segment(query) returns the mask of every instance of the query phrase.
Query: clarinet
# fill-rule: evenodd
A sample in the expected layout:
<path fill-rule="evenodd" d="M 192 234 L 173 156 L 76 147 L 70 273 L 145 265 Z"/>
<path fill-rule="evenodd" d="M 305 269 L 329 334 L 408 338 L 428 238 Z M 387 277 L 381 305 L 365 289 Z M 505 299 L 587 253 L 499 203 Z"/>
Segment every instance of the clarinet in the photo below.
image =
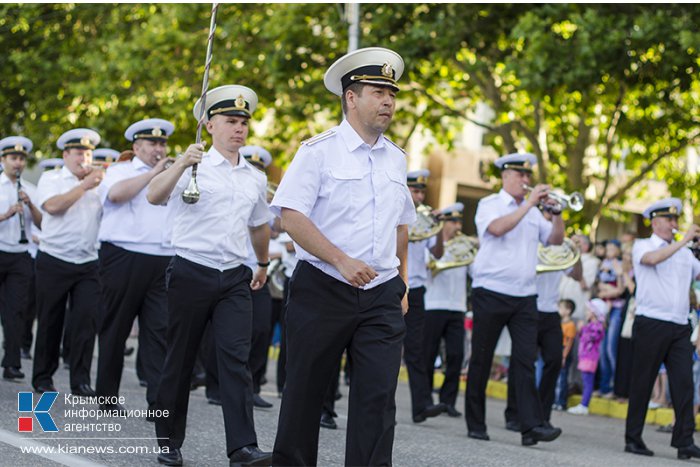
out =
<path fill-rule="evenodd" d="M 25 227 L 24 211 L 24 207 L 22 204 L 22 210 L 18 214 L 19 218 L 20 230 L 20 237 L 19 244 L 27 244 L 28 240 L 26 236 Z M 20 197 L 21 185 L 20 177 L 22 172 L 18 169 L 16 173 L 17 187 L 17 192 L 18 202 L 22 202 Z"/>

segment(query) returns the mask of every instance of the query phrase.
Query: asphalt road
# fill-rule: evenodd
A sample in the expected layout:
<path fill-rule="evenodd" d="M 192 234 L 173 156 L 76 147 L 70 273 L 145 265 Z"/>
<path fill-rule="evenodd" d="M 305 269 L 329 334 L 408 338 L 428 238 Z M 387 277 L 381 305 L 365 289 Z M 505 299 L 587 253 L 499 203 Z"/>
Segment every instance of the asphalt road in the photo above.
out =
<path fill-rule="evenodd" d="M 624 453 L 624 420 L 593 416 L 576 416 L 555 412 L 551 421 L 565 433 L 556 441 L 526 448 L 520 445 L 520 435 L 505 430 L 503 417 L 504 401 L 488 400 L 487 421 L 491 441 L 486 442 L 467 439 L 464 417 L 450 418 L 444 415 L 416 425 L 411 421 L 408 384 L 401 382 L 397 392 L 397 424 L 394 448 L 394 464 L 398 466 L 541 466 L 545 465 L 572 466 L 606 465 L 615 466 L 667 466 L 676 462 L 676 450 L 670 447 L 670 434 L 658 433 L 655 426 L 647 425 L 644 436 L 647 446 L 657 454 L 649 458 Z M 66 409 L 95 409 L 96 406 L 67 406 L 62 392 L 49 412 L 60 429 L 67 423 L 119 423 L 121 430 L 117 432 L 91 431 L 60 431 L 56 433 L 43 433 L 35 420 L 33 433 L 18 433 L 18 392 L 31 390 L 28 377 L 25 382 L 17 383 L 0 380 L 0 464 L 9 466 L 100 465 L 117 466 L 158 465 L 154 451 L 157 446 L 153 424 L 142 418 L 84 420 L 66 413 Z M 186 466 L 227 466 L 221 408 L 207 403 L 203 387 L 191 392 L 187 436 L 182 451 Z M 319 452 L 319 466 L 343 466 L 347 407 L 347 387 L 341 386 L 343 397 L 337 402 L 338 430 L 321 429 Z M 274 408 L 254 411 L 260 449 L 271 450 L 276 430 L 279 405 L 274 383 L 274 361 L 269 368 L 269 383 L 263 387 L 263 397 L 274 403 Z M 134 356 L 127 357 L 122 385 L 122 394 L 129 409 L 146 409 L 145 392 L 139 385 L 134 371 Z M 60 367 L 54 380 L 59 392 L 68 391 L 68 371 Z M 31 375 L 31 361 L 23 360 L 24 372 Z M 463 412 L 463 395 L 459 394 L 458 409 Z M 32 447 L 35 453 L 23 452 L 22 448 Z M 93 380 L 97 362 L 93 359 Z"/>

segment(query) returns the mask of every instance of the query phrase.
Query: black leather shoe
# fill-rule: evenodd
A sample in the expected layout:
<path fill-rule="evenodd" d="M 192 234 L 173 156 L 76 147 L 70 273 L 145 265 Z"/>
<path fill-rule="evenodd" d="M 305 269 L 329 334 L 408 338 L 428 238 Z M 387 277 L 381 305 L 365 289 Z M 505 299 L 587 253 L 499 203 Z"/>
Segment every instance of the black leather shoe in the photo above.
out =
<path fill-rule="evenodd" d="M 119 416 L 125 416 L 127 412 L 124 406 L 118 403 L 114 404 L 99 404 L 99 410 L 109 412 L 110 417 L 116 410 Z"/>
<path fill-rule="evenodd" d="M 124 353 L 123 351 L 124 356 L 129 356 L 133 354 L 135 349 L 134 347 L 130 346 L 124 348 Z"/>
<path fill-rule="evenodd" d="M 144 380 L 139 380 L 139 385 L 142 387 L 147 387 L 148 385 L 146 381 Z"/>
<path fill-rule="evenodd" d="M 10 380 L 19 379 L 23 379 L 25 376 L 25 374 L 21 372 L 20 368 L 14 367 L 5 367 L 3 373 L 3 379 Z"/>
<path fill-rule="evenodd" d="M 682 459 L 684 460 L 692 458 L 700 458 L 700 447 L 694 444 L 692 444 L 683 448 L 679 448 L 677 455 L 678 459 Z"/>
<path fill-rule="evenodd" d="M 171 466 L 183 466 L 183 461 L 180 449 L 173 449 L 166 453 L 162 453 L 158 455 L 157 459 L 159 463 L 164 465 Z"/>
<path fill-rule="evenodd" d="M 202 374 L 203 375 L 199 375 L 195 376 L 191 379 L 190 390 L 195 390 L 199 387 L 205 387 L 206 385 L 206 376 Z"/>
<path fill-rule="evenodd" d="M 468 435 L 466 435 L 470 438 L 479 440 L 488 441 L 490 440 L 490 438 L 486 432 L 474 431 L 468 431 Z"/>
<path fill-rule="evenodd" d="M 254 407 L 261 408 L 270 408 L 274 405 L 266 401 L 258 394 L 253 394 L 253 403 Z"/>
<path fill-rule="evenodd" d="M 422 423 L 428 418 L 436 417 L 445 411 L 445 405 L 443 403 L 431 405 L 427 407 L 421 412 L 413 417 L 413 423 Z"/>
<path fill-rule="evenodd" d="M 35 387 L 34 390 L 36 393 L 41 394 L 45 392 L 58 392 L 56 388 L 55 388 L 53 384 L 49 383 L 50 384 L 46 384 L 40 385 Z"/>
<path fill-rule="evenodd" d="M 233 452 L 229 458 L 229 465 L 232 467 L 255 466 L 269 466 L 272 462 L 272 452 L 263 452 L 256 446 L 247 446 Z"/>
<path fill-rule="evenodd" d="M 332 415 L 328 413 L 328 412 L 324 410 L 321 415 L 320 422 L 320 426 L 329 429 L 333 429 L 333 430 L 337 429 L 337 425 Z"/>
<path fill-rule="evenodd" d="M 32 360 L 31 354 L 29 349 L 24 349 L 24 348 L 20 350 L 20 355 L 22 359 Z"/>
<path fill-rule="evenodd" d="M 447 415 L 451 417 L 461 417 L 462 413 L 457 410 L 454 406 L 450 405 L 446 405 L 444 410 Z"/>
<path fill-rule="evenodd" d="M 222 404 L 221 400 L 219 398 L 213 397 L 207 397 L 207 400 L 209 404 L 214 405 L 221 406 Z"/>
<path fill-rule="evenodd" d="M 72 394 L 73 395 L 87 397 L 92 397 L 96 396 L 94 389 L 93 389 L 87 384 L 81 384 L 76 388 L 72 388 L 71 392 Z"/>
<path fill-rule="evenodd" d="M 627 442 L 623 451 L 635 454 L 647 456 L 652 456 L 654 455 L 653 451 L 649 450 L 644 443 L 639 444 L 634 442 Z"/>
<path fill-rule="evenodd" d="M 523 434 L 521 441 L 523 446 L 531 446 L 536 444 L 541 441 L 546 442 L 553 441 L 561 435 L 562 431 L 561 429 L 542 425 L 534 428 Z"/>
<path fill-rule="evenodd" d="M 521 430 L 521 426 L 519 422 L 511 420 L 512 421 L 507 421 L 505 426 L 506 430 L 516 432 L 520 432 Z"/>

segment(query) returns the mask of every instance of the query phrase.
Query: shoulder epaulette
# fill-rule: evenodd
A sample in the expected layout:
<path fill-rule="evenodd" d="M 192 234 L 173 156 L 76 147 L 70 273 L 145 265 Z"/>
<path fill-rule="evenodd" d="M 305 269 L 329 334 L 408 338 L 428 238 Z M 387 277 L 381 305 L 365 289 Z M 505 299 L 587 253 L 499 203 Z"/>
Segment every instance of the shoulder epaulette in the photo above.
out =
<path fill-rule="evenodd" d="M 301 144 L 310 146 L 321 141 L 326 139 L 332 136 L 336 133 L 336 129 L 330 129 L 320 134 L 314 136 L 306 140 L 302 141 L 302 143 Z"/>
<path fill-rule="evenodd" d="M 395 147 L 401 151 L 404 155 L 407 155 L 404 149 L 400 147 L 395 143 L 391 140 L 385 136 L 385 140 L 390 143 Z"/>

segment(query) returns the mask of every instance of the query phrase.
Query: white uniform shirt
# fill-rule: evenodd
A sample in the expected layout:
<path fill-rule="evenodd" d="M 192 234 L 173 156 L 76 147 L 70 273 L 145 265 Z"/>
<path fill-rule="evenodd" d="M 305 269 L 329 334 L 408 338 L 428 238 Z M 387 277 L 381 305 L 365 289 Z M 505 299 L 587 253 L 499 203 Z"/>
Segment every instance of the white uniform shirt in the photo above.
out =
<path fill-rule="evenodd" d="M 248 257 L 246 258 L 245 265 L 254 271 L 257 269 L 258 260 L 254 250 L 250 236 L 248 238 Z M 268 253 L 270 257 L 276 254 L 281 256 L 284 248 L 276 239 L 271 238 L 269 244 L 268 249 Z"/>
<path fill-rule="evenodd" d="M 146 199 L 147 185 L 136 196 L 127 202 L 121 203 L 113 203 L 108 198 L 109 190 L 118 182 L 138 176 L 152 169 L 136 156 L 130 161 L 113 164 L 107 169 L 105 177 L 98 190 L 103 204 L 103 216 L 98 237 L 100 241 L 107 241 L 127 250 L 138 253 L 161 256 L 172 256 L 174 251 L 170 244 L 170 237 L 172 229 L 171 207 L 151 205 Z"/>
<path fill-rule="evenodd" d="M 181 197 L 191 178 L 191 168 L 185 171 L 173 191 L 167 203 L 174 208 L 174 221 L 172 241 L 177 255 L 201 265 L 222 271 L 234 268 L 244 264 L 248 255 L 249 227 L 257 227 L 269 221 L 272 217 L 266 201 L 266 176 L 260 172 L 239 156 L 238 166 L 233 166 L 212 146 L 198 165 L 197 184 L 201 194 L 198 203 L 187 204 L 182 201 Z"/>
<path fill-rule="evenodd" d="M 499 193 L 482 198 L 478 204 L 475 220 L 480 246 L 472 267 L 473 275 L 473 288 L 482 287 L 495 292 L 511 296 L 523 297 L 537 294 L 535 281 L 538 243 L 548 244 L 548 239 L 552 230 L 552 224 L 546 220 L 536 207 L 530 209 L 515 227 L 504 235 L 497 237 L 487 231 L 488 226 L 496 219 L 507 215 L 517 210 L 519 206 L 511 195 L 502 189 Z"/>
<path fill-rule="evenodd" d="M 329 241 L 352 258 L 360 260 L 376 270 L 379 276 L 362 288 L 370 289 L 395 277 L 398 273 L 399 260 L 396 254 L 397 226 L 410 224 L 416 220 L 415 208 L 406 183 L 406 161 L 404 152 L 381 136 L 372 148 L 365 142 L 345 119 L 328 137 L 310 141 L 300 147 L 275 194 L 271 207 L 277 216 L 281 214 L 281 207 L 296 210 L 309 218 Z M 308 262 L 338 280 L 347 283 L 338 270 L 305 251 L 295 242 L 297 258 Z"/>
<path fill-rule="evenodd" d="M 636 284 L 636 315 L 675 323 L 683 325 L 688 323 L 688 314 L 690 309 L 689 296 L 690 286 L 700 273 L 700 261 L 694 257 L 690 249 L 684 247 L 670 257 L 654 266 L 644 265 L 640 261 L 647 252 L 655 251 L 669 244 L 654 233 L 650 238 L 636 240 L 633 249 L 633 261 Z"/>
<path fill-rule="evenodd" d="M 553 271 L 540 273 L 536 275 L 537 305 L 538 312 L 558 313 L 558 305 L 560 297 L 559 289 L 561 280 L 571 269 L 565 271 Z"/>
<path fill-rule="evenodd" d="M 29 244 L 20 244 L 20 227 L 19 212 L 8 219 L 0 222 L 0 251 L 11 253 L 18 253 L 27 252 L 30 247 L 32 235 L 32 227 L 33 219 L 31 214 L 31 210 L 27 205 L 23 205 L 24 217 L 24 225 L 26 237 L 29 241 Z M 17 204 L 18 200 L 18 193 L 16 181 L 14 183 L 7 177 L 5 172 L 0 173 L 0 214 L 6 213 L 12 205 Z M 23 179 L 20 180 L 22 191 L 26 193 L 36 206 L 36 187 Z"/>
<path fill-rule="evenodd" d="M 287 251 L 287 243 L 293 243 L 291 238 L 286 232 L 282 232 L 276 240 L 281 244 L 283 248 L 282 255 L 282 262 L 285 268 L 284 271 L 286 277 L 290 279 L 298 262 L 298 259 L 294 251 L 290 252 Z"/>
<path fill-rule="evenodd" d="M 427 266 L 427 261 L 429 257 L 428 248 L 429 239 L 418 241 L 408 243 L 408 270 L 409 288 L 416 288 L 425 286 L 428 280 L 429 274 Z"/>
<path fill-rule="evenodd" d="M 445 270 L 430 279 L 426 285 L 425 304 L 426 311 L 433 310 L 445 310 L 457 312 L 467 312 L 467 278 L 468 266 L 463 266 Z"/>
<path fill-rule="evenodd" d="M 42 219 L 39 250 L 66 262 L 81 264 L 97 260 L 99 243 L 97 238 L 102 211 L 102 207 L 97 188 L 86 191 L 64 214 L 52 215 L 44 211 Z M 59 170 L 55 170 L 44 172 L 38 182 L 37 193 L 39 204 L 42 208 L 45 202 L 52 197 L 64 194 L 80 184 L 80 180 L 64 166 Z"/>
<path fill-rule="evenodd" d="M 596 278 L 600 260 L 591 253 L 583 253 L 581 256 L 582 274 L 585 281 L 589 288 L 586 290 L 582 289 L 580 282 L 568 276 L 563 277 L 560 284 L 560 299 L 569 299 L 573 301 L 575 305 L 575 309 L 572 318 L 576 320 L 585 319 L 584 312 L 586 303 L 591 297 L 590 287 L 592 287 Z"/>

